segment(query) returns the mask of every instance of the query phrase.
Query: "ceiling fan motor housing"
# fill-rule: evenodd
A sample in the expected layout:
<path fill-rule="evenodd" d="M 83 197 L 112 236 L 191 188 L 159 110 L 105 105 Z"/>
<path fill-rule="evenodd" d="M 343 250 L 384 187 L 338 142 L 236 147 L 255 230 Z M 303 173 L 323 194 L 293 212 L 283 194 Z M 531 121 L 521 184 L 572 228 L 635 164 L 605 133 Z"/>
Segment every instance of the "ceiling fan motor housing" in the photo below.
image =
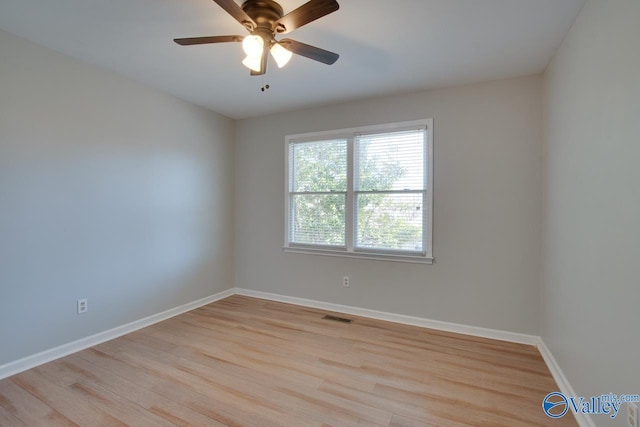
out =
<path fill-rule="evenodd" d="M 267 30 L 271 35 L 274 31 L 281 32 L 285 30 L 280 24 L 276 29 L 273 28 L 275 22 L 284 16 L 283 8 L 276 2 L 272 0 L 247 0 L 242 4 L 242 8 L 249 17 L 251 17 L 258 27 L 254 29 L 249 28 L 251 32 L 260 29 Z M 278 31 L 281 27 L 282 31 Z"/>

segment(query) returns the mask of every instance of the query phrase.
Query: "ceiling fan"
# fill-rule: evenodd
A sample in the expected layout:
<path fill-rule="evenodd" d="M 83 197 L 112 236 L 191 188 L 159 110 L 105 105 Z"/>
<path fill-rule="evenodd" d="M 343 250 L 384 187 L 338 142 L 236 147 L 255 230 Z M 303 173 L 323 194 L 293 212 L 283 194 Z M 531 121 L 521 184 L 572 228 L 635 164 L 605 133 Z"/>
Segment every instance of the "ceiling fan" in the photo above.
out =
<path fill-rule="evenodd" d="M 178 44 L 184 46 L 215 43 L 236 42 L 242 42 L 243 48 L 247 56 L 242 63 L 251 70 L 251 75 L 262 75 L 266 73 L 268 55 L 269 51 L 280 68 L 287 64 L 293 53 L 330 65 L 336 62 L 339 57 L 338 54 L 287 38 L 276 40 L 276 35 L 288 33 L 339 9 L 339 5 L 336 0 L 311 0 L 296 9 L 285 15 L 281 6 L 275 0 L 245 0 L 241 7 L 233 0 L 213 0 L 251 33 L 247 36 L 234 35 L 185 38 L 178 38 L 173 40 Z"/>

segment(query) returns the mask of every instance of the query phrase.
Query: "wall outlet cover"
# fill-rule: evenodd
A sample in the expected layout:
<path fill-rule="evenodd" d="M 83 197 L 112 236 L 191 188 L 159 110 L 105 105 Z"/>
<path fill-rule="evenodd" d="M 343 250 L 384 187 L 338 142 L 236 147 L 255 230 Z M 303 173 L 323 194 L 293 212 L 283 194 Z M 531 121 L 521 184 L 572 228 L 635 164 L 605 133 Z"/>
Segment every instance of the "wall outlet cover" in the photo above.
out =
<path fill-rule="evenodd" d="M 85 297 L 84 299 L 78 299 L 77 302 L 77 311 L 79 315 L 88 311 L 88 301 Z"/>

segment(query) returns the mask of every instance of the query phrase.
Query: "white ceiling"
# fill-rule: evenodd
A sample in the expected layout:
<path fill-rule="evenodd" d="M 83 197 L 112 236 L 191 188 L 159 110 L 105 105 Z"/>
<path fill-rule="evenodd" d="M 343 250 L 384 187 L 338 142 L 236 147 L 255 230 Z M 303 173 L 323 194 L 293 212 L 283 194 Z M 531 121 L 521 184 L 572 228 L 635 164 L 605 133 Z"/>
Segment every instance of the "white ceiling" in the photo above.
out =
<path fill-rule="evenodd" d="M 284 69 L 278 69 L 271 61 L 266 77 L 251 77 L 241 62 L 244 56 L 239 43 L 182 47 L 173 43 L 172 38 L 210 35 L 245 34 L 244 28 L 211 0 L 0 0 L 0 28 L 76 58 L 109 69 L 235 119 L 373 96 L 533 74 L 543 71 L 586 0 L 338 0 L 341 9 L 286 36 L 341 54 L 339 61 L 330 67 L 296 55 Z M 306 0 L 280 0 L 286 13 L 303 4 Z M 266 82 L 272 88 L 264 93 L 259 90 Z"/>

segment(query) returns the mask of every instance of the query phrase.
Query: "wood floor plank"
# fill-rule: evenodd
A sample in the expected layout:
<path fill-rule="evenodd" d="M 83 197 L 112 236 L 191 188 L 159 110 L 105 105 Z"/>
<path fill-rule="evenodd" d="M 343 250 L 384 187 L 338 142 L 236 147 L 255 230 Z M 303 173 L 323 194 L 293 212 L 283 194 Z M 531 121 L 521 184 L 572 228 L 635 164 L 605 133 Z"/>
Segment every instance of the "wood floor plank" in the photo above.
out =
<path fill-rule="evenodd" d="M 76 395 L 69 389 L 58 385 L 50 381 L 33 369 L 17 375 L 11 378 L 13 382 L 31 394 L 44 403 L 53 408 L 79 426 L 108 426 L 121 427 L 127 425 L 116 417 L 106 413 L 93 405 L 87 404 L 85 400 Z"/>
<path fill-rule="evenodd" d="M 87 370 L 92 371 L 96 378 L 96 383 L 123 397 L 128 399 L 155 414 L 177 425 L 206 425 L 215 427 L 226 425 L 191 409 L 181 403 L 156 393 L 139 381 L 139 376 L 129 378 L 125 378 L 115 373 L 113 369 L 106 368 L 103 364 L 93 364 L 77 354 L 65 358 L 70 369 Z"/>
<path fill-rule="evenodd" d="M 378 427 L 547 426 L 550 420 L 540 409 L 545 394 L 558 389 L 536 347 L 516 344 L 351 316 L 353 323 L 347 325 L 322 319 L 325 314 L 342 314 L 236 295 L 0 381 L 0 425 L 5 426 L 118 426 L 125 425 L 156 426 L 337 427 L 362 426 Z M 578 425 L 570 414 L 552 423 L 558 427 Z"/>
<path fill-rule="evenodd" d="M 75 426 L 77 425 L 67 418 L 13 382 L 8 381 L 0 381 L 0 406 L 13 416 L 12 417 L 29 426 Z M 0 423 L 0 425 L 14 425 L 8 422 L 6 423 Z"/>
<path fill-rule="evenodd" d="M 270 409 L 257 407 L 250 402 L 240 399 L 233 391 L 213 384 L 213 379 L 211 385 L 204 380 L 188 373 L 175 370 L 173 366 L 166 366 L 157 370 L 152 363 L 143 365 L 133 364 L 124 357 L 114 357 L 94 349 L 78 353 L 95 363 L 105 366 L 119 375 L 123 375 L 127 378 L 133 378 L 147 389 L 180 403 L 197 412 L 225 425 L 249 426 L 278 425 L 273 421 L 283 418 L 282 414 L 275 414 Z"/>
<path fill-rule="evenodd" d="M 0 426 L 23 426 L 28 427 L 29 425 L 23 422 L 23 421 L 13 414 L 4 409 L 5 408 L 0 407 Z"/>

